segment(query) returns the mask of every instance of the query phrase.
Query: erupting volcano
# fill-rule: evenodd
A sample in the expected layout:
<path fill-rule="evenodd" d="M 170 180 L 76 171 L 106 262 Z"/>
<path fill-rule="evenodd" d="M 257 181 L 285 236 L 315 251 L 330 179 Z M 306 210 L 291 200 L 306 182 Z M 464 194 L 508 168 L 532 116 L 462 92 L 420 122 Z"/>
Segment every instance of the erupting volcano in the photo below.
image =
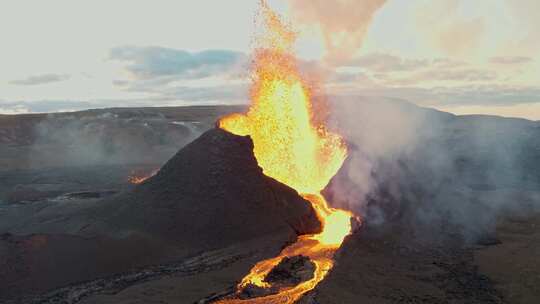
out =
<path fill-rule="evenodd" d="M 251 90 L 252 103 L 246 114 L 233 114 L 221 119 L 219 123 L 220 128 L 237 135 L 250 136 L 254 144 L 254 154 L 265 175 L 273 178 L 293 188 L 312 204 L 324 229 L 318 234 L 300 236 L 296 242 L 283 250 L 279 256 L 257 263 L 239 285 L 238 290 L 251 286 L 267 289 L 274 288 L 267 280 L 267 274 L 286 257 L 301 256 L 308 257 L 315 265 L 315 271 L 312 278 L 292 287 L 278 287 L 276 293 L 248 300 L 236 299 L 224 299 L 220 303 L 293 303 L 321 282 L 333 266 L 333 255 L 351 231 L 351 219 L 353 215 L 347 211 L 331 208 L 323 196 L 321 192 L 340 168 L 347 156 L 347 148 L 342 137 L 330 131 L 314 114 L 312 107 L 312 98 L 313 90 L 300 73 L 293 48 L 297 34 L 281 21 L 279 16 L 262 1 L 261 7 L 264 29 L 264 34 L 258 41 L 260 47 L 255 50 L 253 66 L 253 84 Z"/>

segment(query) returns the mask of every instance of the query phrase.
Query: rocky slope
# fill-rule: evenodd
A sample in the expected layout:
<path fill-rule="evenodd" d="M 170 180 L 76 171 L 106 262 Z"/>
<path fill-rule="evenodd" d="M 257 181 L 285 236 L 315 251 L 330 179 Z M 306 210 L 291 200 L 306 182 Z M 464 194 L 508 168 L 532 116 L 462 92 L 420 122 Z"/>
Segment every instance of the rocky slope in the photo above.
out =
<path fill-rule="evenodd" d="M 30 297 L 55 288 L 125 272 L 152 264 L 175 262 L 210 251 L 239 246 L 244 255 L 255 248 L 267 248 L 261 257 L 275 253 L 298 234 L 318 232 L 321 226 L 309 204 L 293 190 L 268 177 L 264 176 L 252 153 L 253 146 L 250 138 L 236 136 L 217 129 L 212 129 L 177 153 L 155 176 L 133 189 L 105 199 L 65 204 L 45 204 L 38 214 L 19 215 L 18 219 L 25 222 L 25 226 L 9 227 L 0 240 L 0 260 L 4 261 L 0 275 L 0 299 L 6 300 L 23 296 Z M 2 216 L 16 217 L 17 209 L 12 208 L 12 214 L 3 212 Z M 245 245 L 256 240 L 256 245 Z"/>

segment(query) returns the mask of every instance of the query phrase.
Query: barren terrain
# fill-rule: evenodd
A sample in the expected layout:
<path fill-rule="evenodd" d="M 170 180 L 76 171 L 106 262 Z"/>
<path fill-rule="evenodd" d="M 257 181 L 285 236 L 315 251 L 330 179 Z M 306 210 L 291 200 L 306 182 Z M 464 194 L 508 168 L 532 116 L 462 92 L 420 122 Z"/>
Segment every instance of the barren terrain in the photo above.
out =
<path fill-rule="evenodd" d="M 0 303 L 205 303 L 229 292 L 256 262 L 275 255 L 299 233 L 317 230 L 300 198 L 290 189 L 261 175 L 250 152 L 249 139 L 232 137 L 212 128 L 217 117 L 241 107 L 217 107 L 110 109 L 72 113 L 0 116 Z M 368 102 L 361 106 L 340 105 L 334 116 L 350 145 L 352 155 L 325 192 L 332 203 L 363 215 L 363 224 L 347 239 L 336 257 L 336 266 L 322 283 L 301 301 L 307 303 L 534 303 L 540 302 L 540 135 L 540 122 L 484 116 L 456 116 L 393 101 L 374 105 Z M 148 174 L 166 164 L 157 175 L 138 186 L 127 182 L 131 173 Z M 392 128 L 409 128 L 411 139 L 395 148 L 401 139 L 392 137 Z M 351 199 L 362 180 L 371 184 L 361 204 Z M 374 119 L 379 111 L 396 114 L 400 122 Z M 357 177 L 366 159 L 371 167 L 368 179 Z M 206 131 L 202 137 L 178 152 Z"/>

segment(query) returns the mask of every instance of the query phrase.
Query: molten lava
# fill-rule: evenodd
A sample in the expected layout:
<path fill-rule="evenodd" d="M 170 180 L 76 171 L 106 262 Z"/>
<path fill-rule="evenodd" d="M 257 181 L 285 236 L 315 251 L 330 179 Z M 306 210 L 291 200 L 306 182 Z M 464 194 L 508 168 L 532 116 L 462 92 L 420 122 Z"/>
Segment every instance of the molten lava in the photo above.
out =
<path fill-rule="evenodd" d="M 277 294 L 247 300 L 227 299 L 220 303 L 293 303 L 321 282 L 333 266 L 333 256 L 351 230 L 352 213 L 329 207 L 321 192 L 341 167 L 347 155 L 347 149 L 342 138 L 337 134 L 331 132 L 321 123 L 315 123 L 312 108 L 312 91 L 299 72 L 297 62 L 292 49 L 297 34 L 284 25 L 276 14 L 262 1 L 262 14 L 266 31 L 259 42 L 263 45 L 255 51 L 253 69 L 253 84 L 251 90 L 252 103 L 246 114 L 233 114 L 221 119 L 218 125 L 223 129 L 234 134 L 243 136 L 250 135 L 254 144 L 254 154 L 260 166 L 265 174 L 297 190 L 306 200 L 310 201 L 322 224 L 323 230 L 320 234 L 300 236 L 296 243 L 284 249 L 278 257 L 258 262 L 238 286 L 240 290 L 250 284 L 265 288 L 270 287 L 264 278 L 284 257 L 300 255 L 309 257 L 314 263 L 316 267 L 313 278 L 294 287 L 281 289 Z"/>
<path fill-rule="evenodd" d="M 128 182 L 135 185 L 140 184 L 147 180 L 149 178 L 155 175 L 160 170 L 158 169 L 154 169 L 156 170 L 152 170 L 150 173 L 142 174 L 135 171 L 134 170 L 128 178 Z"/>

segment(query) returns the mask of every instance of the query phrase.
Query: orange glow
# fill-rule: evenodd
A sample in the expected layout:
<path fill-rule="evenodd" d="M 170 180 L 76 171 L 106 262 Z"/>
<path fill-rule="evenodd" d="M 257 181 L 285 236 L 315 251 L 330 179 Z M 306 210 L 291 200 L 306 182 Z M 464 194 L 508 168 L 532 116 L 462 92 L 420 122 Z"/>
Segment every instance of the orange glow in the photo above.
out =
<path fill-rule="evenodd" d="M 334 263 L 332 257 L 351 230 L 352 213 L 342 210 L 331 208 L 320 193 L 341 167 L 347 155 L 347 149 L 342 138 L 337 134 L 331 132 L 322 124 L 314 123 L 311 100 L 312 91 L 300 74 L 292 48 L 295 40 L 295 33 L 282 23 L 277 15 L 262 0 L 262 15 L 264 19 L 266 31 L 263 38 L 258 41 L 263 46 L 256 50 L 253 68 L 253 84 L 251 90 L 252 105 L 245 114 L 233 114 L 221 119 L 218 125 L 223 129 L 234 134 L 243 136 L 250 135 L 254 144 L 254 154 L 260 166 L 265 174 L 297 190 L 306 200 L 310 201 L 324 229 L 318 234 L 301 236 L 294 244 L 284 249 L 278 257 L 257 263 L 239 285 L 239 290 L 251 283 L 264 288 L 271 287 L 264 280 L 266 276 L 285 256 L 303 255 L 309 257 L 315 265 L 315 273 L 313 278 L 294 287 L 280 290 L 278 294 L 246 300 L 234 299 L 226 299 L 219 303 L 294 303 L 323 280 Z"/>
<path fill-rule="evenodd" d="M 140 184 L 147 180 L 149 178 L 155 175 L 159 170 L 160 169 L 156 169 L 147 174 L 140 174 L 134 171 L 132 173 L 128 178 L 128 182 L 132 184 Z"/>

